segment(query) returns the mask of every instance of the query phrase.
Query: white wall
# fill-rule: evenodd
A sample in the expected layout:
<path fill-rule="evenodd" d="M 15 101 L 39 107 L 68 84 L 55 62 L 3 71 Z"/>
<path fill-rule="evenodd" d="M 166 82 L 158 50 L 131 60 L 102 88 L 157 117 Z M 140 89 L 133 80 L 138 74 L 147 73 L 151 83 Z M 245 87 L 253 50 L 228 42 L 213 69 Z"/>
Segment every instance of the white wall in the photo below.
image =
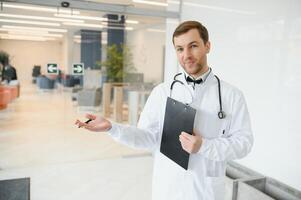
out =
<path fill-rule="evenodd" d="M 179 24 L 179 20 L 171 19 L 167 19 L 166 22 L 166 37 L 165 46 L 166 44 L 165 54 L 164 71 L 164 80 L 168 81 L 168 80 L 172 79 L 172 77 L 179 72 L 179 64 L 176 57 L 176 53 L 174 49 L 174 46 L 172 40 L 172 36 L 174 31 L 178 25 Z"/>
<path fill-rule="evenodd" d="M 22 82 L 31 82 L 32 78 L 32 69 L 34 65 L 41 65 L 42 73 L 46 73 L 46 64 L 49 62 L 53 62 L 57 63 L 61 69 L 64 69 L 63 63 L 62 52 L 62 46 L 60 42 L 53 41 L 45 42 L 30 41 L 14 40 L 0 40 L 0 50 L 4 50 L 10 55 L 11 59 L 11 63 L 16 69 L 18 78 L 22 85 Z"/>
<path fill-rule="evenodd" d="M 140 29 L 142 30 L 128 31 L 126 35 L 126 43 L 129 47 L 131 52 L 133 55 L 133 62 L 138 73 L 144 73 L 144 82 L 153 82 L 157 83 L 162 82 L 163 76 L 164 49 L 165 41 L 165 33 L 159 32 L 151 32 L 144 29 Z M 160 29 L 164 30 L 162 27 Z"/>
<path fill-rule="evenodd" d="M 63 65 L 65 69 L 65 73 L 68 74 L 72 74 L 73 60 L 73 52 L 75 47 L 73 39 L 73 31 L 68 31 L 64 36 L 62 44 L 62 53 Z"/>
<path fill-rule="evenodd" d="M 212 49 L 208 61 L 213 70 L 223 79 L 235 85 L 243 91 L 246 97 L 252 121 L 255 140 L 254 147 L 250 155 L 239 162 L 267 176 L 275 178 L 291 186 L 301 190 L 301 157 L 298 152 L 301 146 L 301 130 L 300 126 L 301 100 L 301 61 L 300 57 L 301 47 L 301 2 L 297 0 L 264 0 L 242 1 L 237 0 L 219 1 L 205 0 L 201 2 L 197 0 L 184 0 L 182 11 L 182 20 L 197 20 L 203 23 L 209 30 Z M 167 41 L 172 35 L 167 35 Z M 167 51 L 174 51 L 170 47 Z"/>

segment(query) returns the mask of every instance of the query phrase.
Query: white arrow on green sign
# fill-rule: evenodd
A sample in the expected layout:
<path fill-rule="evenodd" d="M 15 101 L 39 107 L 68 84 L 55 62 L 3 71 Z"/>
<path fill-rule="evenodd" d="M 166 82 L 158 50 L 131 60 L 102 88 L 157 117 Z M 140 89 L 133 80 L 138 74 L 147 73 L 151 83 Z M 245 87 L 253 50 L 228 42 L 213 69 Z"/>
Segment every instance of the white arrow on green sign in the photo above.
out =
<path fill-rule="evenodd" d="M 50 74 L 58 74 L 58 65 L 55 63 L 48 63 L 47 66 L 47 73 Z"/>
<path fill-rule="evenodd" d="M 73 68 L 72 69 L 73 75 L 83 75 L 84 71 L 84 64 L 82 63 L 75 63 L 77 64 L 73 64 Z"/>

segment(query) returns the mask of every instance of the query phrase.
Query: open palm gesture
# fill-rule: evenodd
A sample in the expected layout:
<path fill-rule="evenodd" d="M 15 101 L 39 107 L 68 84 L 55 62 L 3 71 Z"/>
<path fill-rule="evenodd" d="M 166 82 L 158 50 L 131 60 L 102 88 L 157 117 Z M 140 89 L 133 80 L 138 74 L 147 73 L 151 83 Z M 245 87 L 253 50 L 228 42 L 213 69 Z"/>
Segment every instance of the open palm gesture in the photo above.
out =
<path fill-rule="evenodd" d="M 100 116 L 98 116 L 90 114 L 86 114 L 86 118 L 90 119 L 89 120 L 89 122 L 83 122 L 79 120 L 76 120 L 75 124 L 79 126 L 80 127 L 78 128 L 83 127 L 91 131 L 98 132 L 103 132 L 109 130 L 112 126 L 110 121 Z"/>

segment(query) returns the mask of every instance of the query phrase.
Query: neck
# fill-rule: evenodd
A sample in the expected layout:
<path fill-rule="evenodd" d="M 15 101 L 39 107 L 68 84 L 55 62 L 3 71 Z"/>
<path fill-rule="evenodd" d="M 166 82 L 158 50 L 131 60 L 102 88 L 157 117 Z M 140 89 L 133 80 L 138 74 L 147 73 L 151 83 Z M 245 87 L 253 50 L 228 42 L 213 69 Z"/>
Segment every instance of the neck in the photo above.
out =
<path fill-rule="evenodd" d="M 208 65 L 204 65 L 206 66 L 202 67 L 202 69 L 196 73 L 192 74 L 188 74 L 195 79 L 196 79 L 206 73 L 209 69 Z"/>

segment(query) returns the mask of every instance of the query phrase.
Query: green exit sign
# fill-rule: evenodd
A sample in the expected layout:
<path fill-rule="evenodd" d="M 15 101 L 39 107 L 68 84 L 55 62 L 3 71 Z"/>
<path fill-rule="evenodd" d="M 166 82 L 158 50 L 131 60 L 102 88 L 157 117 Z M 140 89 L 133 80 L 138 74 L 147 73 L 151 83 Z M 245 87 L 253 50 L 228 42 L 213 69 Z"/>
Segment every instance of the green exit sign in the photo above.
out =
<path fill-rule="evenodd" d="M 58 65 L 55 63 L 48 63 L 47 66 L 47 73 L 50 74 L 58 74 Z"/>
<path fill-rule="evenodd" d="M 82 63 L 75 63 L 77 64 L 73 64 L 72 73 L 74 75 L 83 75 L 84 71 L 84 64 Z"/>

